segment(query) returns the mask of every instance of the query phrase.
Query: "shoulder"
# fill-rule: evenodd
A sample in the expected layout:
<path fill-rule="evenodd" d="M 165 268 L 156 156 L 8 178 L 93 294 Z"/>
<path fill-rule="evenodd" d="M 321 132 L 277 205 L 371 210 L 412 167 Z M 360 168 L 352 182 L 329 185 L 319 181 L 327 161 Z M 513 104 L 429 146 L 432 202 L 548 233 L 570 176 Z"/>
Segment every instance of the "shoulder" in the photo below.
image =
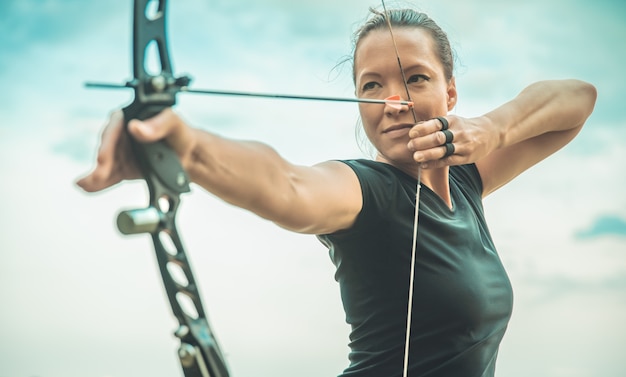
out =
<path fill-rule="evenodd" d="M 357 177 L 360 186 L 361 202 L 360 210 L 353 224 L 339 233 L 344 236 L 348 234 L 356 234 L 360 232 L 367 231 L 381 222 L 385 222 L 399 213 L 412 213 L 415 206 L 415 198 L 416 180 L 394 166 L 381 162 L 361 159 L 341 160 L 340 162 L 351 169 Z"/>
<path fill-rule="evenodd" d="M 413 193 L 416 183 L 415 179 L 394 166 L 381 162 L 363 159 L 356 159 L 354 160 L 342 160 L 341 162 L 347 165 L 353 170 L 359 181 L 364 200 L 364 204 L 369 200 L 376 199 L 376 202 L 389 200 L 396 196 L 401 192 Z"/>
<path fill-rule="evenodd" d="M 469 164 L 452 166 L 450 168 L 450 178 L 460 185 L 465 187 L 469 190 L 474 194 L 482 198 L 483 188 L 483 184 L 481 176 L 477 166 L 473 163 Z"/>
<path fill-rule="evenodd" d="M 397 168 L 386 163 L 364 159 L 354 159 L 350 160 L 340 160 L 340 162 L 350 167 L 355 173 L 360 180 L 375 183 L 394 183 L 406 179 L 411 179 L 408 175 Z"/>

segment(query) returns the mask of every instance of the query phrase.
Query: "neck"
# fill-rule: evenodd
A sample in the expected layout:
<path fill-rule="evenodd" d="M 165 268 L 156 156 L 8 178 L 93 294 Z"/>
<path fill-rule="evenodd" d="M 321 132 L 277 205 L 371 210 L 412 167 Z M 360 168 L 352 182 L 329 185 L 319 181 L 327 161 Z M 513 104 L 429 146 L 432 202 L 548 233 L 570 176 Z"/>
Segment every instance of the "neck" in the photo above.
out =
<path fill-rule="evenodd" d="M 449 167 L 446 167 L 434 169 L 421 169 L 413 162 L 405 164 L 400 164 L 392 162 L 383 157 L 379 154 L 376 159 L 378 161 L 393 165 L 416 179 L 419 177 L 422 185 L 426 186 L 435 193 L 447 204 L 450 209 L 452 205 L 449 182 Z"/>
<path fill-rule="evenodd" d="M 421 174 L 421 180 L 422 184 L 428 187 L 435 193 L 447 204 L 449 208 L 452 208 L 452 204 L 450 191 L 449 180 L 449 167 L 445 167 L 436 169 L 422 169 Z"/>

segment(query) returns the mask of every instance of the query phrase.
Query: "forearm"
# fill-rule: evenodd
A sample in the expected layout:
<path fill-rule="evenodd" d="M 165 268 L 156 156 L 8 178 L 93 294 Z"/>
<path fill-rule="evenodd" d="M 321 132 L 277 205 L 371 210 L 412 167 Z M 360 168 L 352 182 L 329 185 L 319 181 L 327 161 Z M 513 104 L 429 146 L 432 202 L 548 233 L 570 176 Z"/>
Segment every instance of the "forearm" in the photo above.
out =
<path fill-rule="evenodd" d="M 189 157 L 187 169 L 193 182 L 229 203 L 251 211 L 265 218 L 274 219 L 285 207 L 293 194 L 293 188 L 291 182 L 292 165 L 285 160 L 272 148 L 259 142 L 249 141 L 230 140 L 201 130 L 193 130 L 196 143 Z"/>
<path fill-rule="evenodd" d="M 485 155 L 475 160 L 483 182 L 483 195 L 487 195 L 513 179 L 527 169 L 546 158 L 567 144 L 576 136 L 591 113 L 595 104 L 596 90 L 592 85 L 577 80 L 564 80 L 562 81 L 546 81 L 533 84 L 526 88 L 514 99 L 480 118 L 483 122 L 478 122 L 478 128 L 484 128 L 484 144 L 488 145 Z"/>
<path fill-rule="evenodd" d="M 513 100 L 484 115 L 485 119 L 494 127 L 497 140 L 497 148 L 504 148 L 549 132 L 577 132 L 591 113 L 595 104 L 596 90 L 592 85 L 578 80 L 561 80 L 557 81 L 544 81 L 533 84 L 526 88 Z"/>

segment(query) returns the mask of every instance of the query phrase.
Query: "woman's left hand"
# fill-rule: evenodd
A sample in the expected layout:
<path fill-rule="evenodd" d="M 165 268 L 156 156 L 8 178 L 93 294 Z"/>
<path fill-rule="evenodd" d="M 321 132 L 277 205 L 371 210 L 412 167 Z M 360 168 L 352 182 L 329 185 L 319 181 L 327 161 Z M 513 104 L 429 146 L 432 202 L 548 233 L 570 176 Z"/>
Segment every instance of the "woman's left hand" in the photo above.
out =
<path fill-rule="evenodd" d="M 500 135 L 487 117 L 465 118 L 453 115 L 434 118 L 417 124 L 410 130 L 409 135 L 411 139 L 408 144 L 408 148 L 413 152 L 413 159 L 424 168 L 430 169 L 453 165 L 459 165 L 473 163 L 486 156 L 498 147 L 500 140 Z"/>

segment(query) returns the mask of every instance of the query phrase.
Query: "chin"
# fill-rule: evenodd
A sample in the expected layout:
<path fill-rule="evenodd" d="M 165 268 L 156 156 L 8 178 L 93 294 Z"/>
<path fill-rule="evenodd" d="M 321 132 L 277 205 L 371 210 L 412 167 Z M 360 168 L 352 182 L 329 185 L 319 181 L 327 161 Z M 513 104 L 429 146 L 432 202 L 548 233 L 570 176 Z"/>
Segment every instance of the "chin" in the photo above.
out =
<path fill-rule="evenodd" d="M 406 150 L 401 153 L 393 153 L 391 150 L 387 153 L 383 154 L 379 152 L 377 155 L 377 160 L 383 162 L 396 166 L 404 166 L 409 165 L 416 164 L 412 157 L 412 153 L 411 153 Z"/>

